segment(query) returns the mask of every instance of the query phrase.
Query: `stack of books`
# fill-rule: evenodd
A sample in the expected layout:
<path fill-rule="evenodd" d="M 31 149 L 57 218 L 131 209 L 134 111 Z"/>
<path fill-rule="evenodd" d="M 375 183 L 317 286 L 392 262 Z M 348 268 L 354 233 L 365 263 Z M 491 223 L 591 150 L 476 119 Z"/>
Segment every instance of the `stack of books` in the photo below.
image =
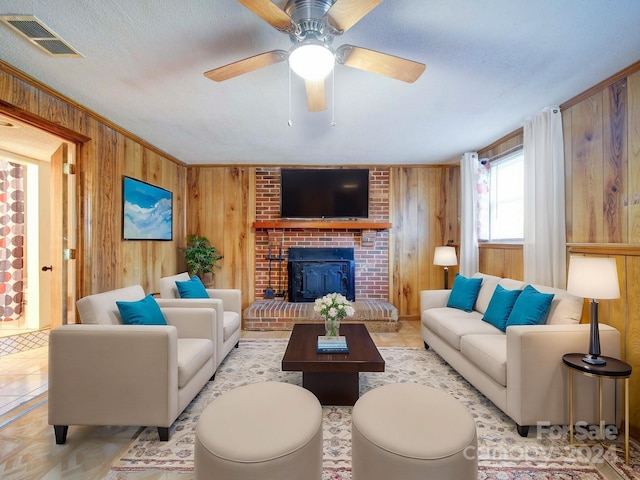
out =
<path fill-rule="evenodd" d="M 317 353 L 347 353 L 349 352 L 345 336 L 332 337 L 322 336 L 318 336 Z"/>

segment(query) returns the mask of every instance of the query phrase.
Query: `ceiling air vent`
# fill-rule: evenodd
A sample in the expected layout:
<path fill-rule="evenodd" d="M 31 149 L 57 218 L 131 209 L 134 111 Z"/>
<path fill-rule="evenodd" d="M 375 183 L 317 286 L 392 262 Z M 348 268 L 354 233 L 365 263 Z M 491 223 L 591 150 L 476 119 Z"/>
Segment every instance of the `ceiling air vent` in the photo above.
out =
<path fill-rule="evenodd" d="M 0 18 L 1 21 L 19 33 L 32 43 L 45 51 L 49 54 L 56 57 L 82 57 L 82 55 L 74 49 L 33 15 L 2 15 Z"/>

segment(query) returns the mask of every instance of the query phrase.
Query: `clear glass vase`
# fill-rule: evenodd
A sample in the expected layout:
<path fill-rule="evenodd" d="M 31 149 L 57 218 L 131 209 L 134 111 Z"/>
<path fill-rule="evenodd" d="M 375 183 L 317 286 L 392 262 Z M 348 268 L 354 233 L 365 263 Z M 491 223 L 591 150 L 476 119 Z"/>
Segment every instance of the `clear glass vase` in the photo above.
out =
<path fill-rule="evenodd" d="M 325 318 L 325 335 L 329 337 L 339 337 L 340 320 L 339 318 Z"/>

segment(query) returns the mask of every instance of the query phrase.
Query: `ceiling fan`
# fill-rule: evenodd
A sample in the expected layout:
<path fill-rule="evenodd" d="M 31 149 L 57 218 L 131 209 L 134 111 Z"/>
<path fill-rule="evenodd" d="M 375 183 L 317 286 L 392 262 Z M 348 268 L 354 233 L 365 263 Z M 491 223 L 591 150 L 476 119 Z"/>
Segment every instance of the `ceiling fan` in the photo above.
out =
<path fill-rule="evenodd" d="M 326 110 L 325 85 L 325 78 L 333 69 L 336 63 L 411 83 L 418 79 L 426 68 L 424 64 L 372 50 L 347 44 L 342 45 L 335 50 L 332 46 L 333 38 L 344 33 L 380 3 L 383 0 L 286 0 L 281 8 L 270 0 L 236 0 L 278 30 L 289 35 L 292 45 L 289 51 L 281 50 L 274 50 L 243 59 L 205 72 L 207 78 L 219 82 L 265 67 L 288 60 L 291 69 L 305 80 L 308 108 L 314 112 Z"/>

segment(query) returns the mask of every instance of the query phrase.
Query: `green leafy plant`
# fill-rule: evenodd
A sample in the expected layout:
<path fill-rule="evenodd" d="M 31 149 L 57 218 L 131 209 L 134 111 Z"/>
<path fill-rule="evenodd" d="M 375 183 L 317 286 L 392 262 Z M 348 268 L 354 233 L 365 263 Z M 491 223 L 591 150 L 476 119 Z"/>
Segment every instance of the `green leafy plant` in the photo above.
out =
<path fill-rule="evenodd" d="M 190 275 L 196 275 L 200 277 L 206 273 L 214 273 L 215 268 L 221 268 L 217 261 L 224 257 L 219 254 L 216 248 L 210 244 L 210 242 L 205 236 L 191 235 L 190 234 L 185 252 L 185 258 L 188 271 Z"/>

